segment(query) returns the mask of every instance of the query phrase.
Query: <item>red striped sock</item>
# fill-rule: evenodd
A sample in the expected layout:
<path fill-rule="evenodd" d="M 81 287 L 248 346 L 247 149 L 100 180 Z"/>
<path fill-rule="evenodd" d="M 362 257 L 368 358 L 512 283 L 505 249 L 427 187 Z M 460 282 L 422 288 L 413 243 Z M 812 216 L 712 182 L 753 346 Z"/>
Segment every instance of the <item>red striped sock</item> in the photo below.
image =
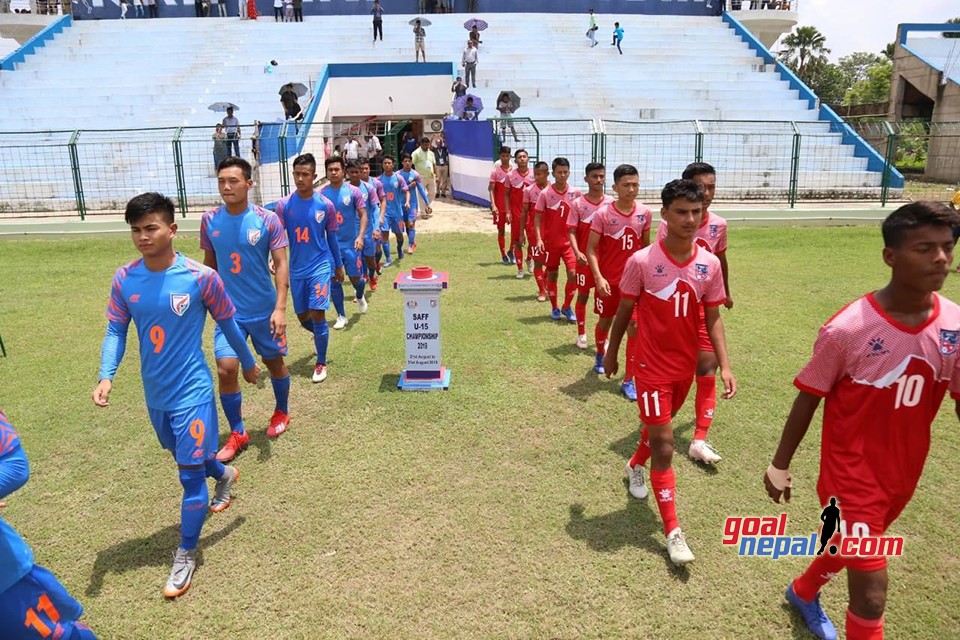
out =
<path fill-rule="evenodd" d="M 518 271 L 523 271 L 524 267 L 523 258 L 523 253 L 522 248 L 514 247 L 514 253 L 516 265 L 517 265 Z"/>
<path fill-rule="evenodd" d="M 534 274 L 535 280 L 538 286 L 540 296 L 546 296 L 545 272 L 542 267 L 534 266 Z"/>
<path fill-rule="evenodd" d="M 600 325 L 598 323 L 595 327 L 595 340 L 596 350 L 598 354 L 605 355 L 606 343 L 609 333 L 607 330 L 602 330 Z"/>
<path fill-rule="evenodd" d="M 566 309 L 570 307 L 575 294 L 577 290 L 576 281 L 568 279 L 565 284 L 565 294 L 563 308 Z"/>
<path fill-rule="evenodd" d="M 498 244 L 501 255 L 502 258 L 506 257 L 505 246 L 505 236 L 502 234 L 498 234 Z"/>
<path fill-rule="evenodd" d="M 676 496 L 674 471 L 672 467 L 664 471 L 651 470 L 650 475 L 651 485 L 656 498 L 658 507 L 663 523 L 665 536 L 671 532 L 679 526 L 676 510 L 675 496 Z"/>
<path fill-rule="evenodd" d="M 716 375 L 709 375 L 707 376 L 696 376 L 696 383 L 697 387 L 695 400 L 696 422 L 694 440 L 705 440 L 709 429 L 713 420 L 716 404 Z"/>
<path fill-rule="evenodd" d="M 556 280 L 552 280 L 548 277 L 546 281 L 547 294 L 551 304 L 553 310 L 558 308 L 557 302 L 558 296 L 558 283 Z"/>
<path fill-rule="evenodd" d="M 645 466 L 651 455 L 651 449 L 649 445 L 649 438 L 646 425 L 644 425 L 642 429 L 640 441 L 636 450 L 629 462 L 631 468 L 638 465 Z"/>
<path fill-rule="evenodd" d="M 586 312 L 586 303 L 581 303 L 578 301 L 575 306 L 575 313 L 577 322 L 578 336 L 585 336 L 586 332 L 585 328 Z"/>

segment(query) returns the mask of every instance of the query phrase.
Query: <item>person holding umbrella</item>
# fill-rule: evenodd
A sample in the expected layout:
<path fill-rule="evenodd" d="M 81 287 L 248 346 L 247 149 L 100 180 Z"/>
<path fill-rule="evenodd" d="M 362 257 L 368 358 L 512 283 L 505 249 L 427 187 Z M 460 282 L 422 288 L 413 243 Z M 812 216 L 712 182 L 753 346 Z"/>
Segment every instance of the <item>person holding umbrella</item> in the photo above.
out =
<path fill-rule="evenodd" d="M 422 19 L 417 18 L 414 22 L 413 31 L 415 38 L 415 62 L 419 62 L 422 53 L 423 62 L 426 62 L 425 49 L 425 31 Z"/>
<path fill-rule="evenodd" d="M 512 92 L 502 91 L 497 100 L 497 110 L 501 113 L 500 134 L 501 140 L 505 141 L 506 129 L 508 125 L 515 141 L 520 142 L 512 120 L 512 115 L 517 107 L 511 99 L 511 94 L 516 95 Z"/>

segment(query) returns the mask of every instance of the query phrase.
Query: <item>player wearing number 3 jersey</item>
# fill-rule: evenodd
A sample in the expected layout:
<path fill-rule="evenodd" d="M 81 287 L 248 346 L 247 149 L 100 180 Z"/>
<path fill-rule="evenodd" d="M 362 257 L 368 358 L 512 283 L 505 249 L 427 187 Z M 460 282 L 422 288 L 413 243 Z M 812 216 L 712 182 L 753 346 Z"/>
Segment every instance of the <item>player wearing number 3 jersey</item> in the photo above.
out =
<path fill-rule="evenodd" d="M 794 380 L 800 392 L 791 409 L 776 453 L 765 476 L 766 491 L 778 503 L 783 496 L 789 502 L 792 482 L 788 468 L 821 400 L 825 397 L 818 494 L 822 506 L 835 497 L 842 514 L 841 531 L 831 545 L 840 545 L 839 536 L 881 537 L 909 502 L 918 484 L 929 449 L 931 425 L 948 389 L 960 416 L 960 306 L 937 294 L 949 273 L 954 247 L 952 231 L 960 222 L 959 215 L 940 202 L 917 202 L 903 206 L 888 216 L 882 225 L 884 262 L 893 270 L 888 285 L 847 305 L 821 327 L 810 360 Z M 846 637 L 854 640 L 881 639 L 888 579 L 885 557 L 844 556 L 825 553 L 815 558 L 808 569 L 787 587 L 786 598 L 801 613 L 810 631 L 819 638 L 837 638 L 837 632 L 819 604 L 819 590 L 845 567 L 848 571 L 849 602 L 846 617 Z"/>
<path fill-rule="evenodd" d="M 166 597 L 177 597 L 188 590 L 196 564 L 196 548 L 207 510 L 208 492 L 205 477 L 216 479 L 216 490 L 209 510 L 219 513 L 231 504 L 230 490 L 239 475 L 234 467 L 226 467 L 215 458 L 217 443 L 217 415 L 211 374 L 201 346 L 206 313 L 210 313 L 240 361 L 245 381 L 255 383 L 260 371 L 234 318 L 235 309 L 217 272 L 174 251 L 172 243 L 176 230 L 173 201 L 157 193 L 146 193 L 135 197 L 126 206 L 125 218 L 131 229 L 131 238 L 143 257 L 119 268 L 114 276 L 107 313 L 108 326 L 102 348 L 99 382 L 92 395 L 95 405 L 106 408 L 115 374 L 124 354 L 129 321 L 135 322 L 139 340 L 142 378 L 149 416 L 161 445 L 174 455 L 183 489 L 181 512 L 181 542 L 175 554 L 172 571 L 163 592 Z"/>
<path fill-rule="evenodd" d="M 96 636 L 84 625 L 76 621 L 82 616 L 83 608 L 48 570 L 34 563 L 32 550 L 10 525 L 0 518 L 0 638 L 7 640 L 36 640 L 42 638 L 56 638 L 60 640 L 96 640 Z M 29 477 L 29 465 L 17 433 L 4 414 L 0 411 L 0 501 L 24 485 Z"/>
<path fill-rule="evenodd" d="M 617 355 L 622 337 L 638 305 L 635 362 L 635 377 L 640 417 L 643 426 L 640 444 L 627 466 L 631 495 L 641 498 L 648 494 L 643 478 L 644 464 L 652 457 L 650 478 L 664 526 L 670 560 L 676 564 L 686 564 L 694 559 L 679 526 L 675 502 L 675 480 L 672 461 L 674 447 L 672 418 L 682 405 L 693 382 L 697 363 L 698 304 L 704 306 L 708 332 L 719 361 L 726 399 L 736 394 L 736 381 L 731 371 L 718 306 L 723 304 L 725 296 L 719 261 L 715 256 L 697 246 L 693 240 L 701 221 L 703 192 L 694 181 L 676 179 L 665 186 L 661 194 L 663 223 L 669 226 L 668 237 L 634 254 L 627 260 L 620 282 L 621 300 L 614 319 L 608 348 L 603 363 L 608 378 L 617 372 Z"/>

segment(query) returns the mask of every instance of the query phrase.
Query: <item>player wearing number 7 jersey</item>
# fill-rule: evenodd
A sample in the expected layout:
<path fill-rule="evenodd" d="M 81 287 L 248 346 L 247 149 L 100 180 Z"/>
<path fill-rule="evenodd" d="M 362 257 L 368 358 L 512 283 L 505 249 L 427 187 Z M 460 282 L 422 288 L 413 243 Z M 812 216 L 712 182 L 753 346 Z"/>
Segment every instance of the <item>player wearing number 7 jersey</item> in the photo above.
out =
<path fill-rule="evenodd" d="M 274 213 L 249 203 L 248 193 L 253 184 L 250 163 L 240 158 L 228 157 L 218 167 L 218 189 L 225 204 L 203 214 L 200 230 L 200 246 L 204 251 L 204 264 L 219 273 L 227 292 L 237 309 L 236 320 L 243 334 L 249 337 L 270 373 L 275 399 L 275 409 L 266 432 L 268 437 L 275 438 L 288 429 L 290 377 L 283 358 L 287 354 L 286 307 L 289 277 L 286 249 L 288 242 L 281 223 Z M 217 455 L 218 461 L 228 462 L 247 447 L 250 438 L 245 430 L 242 417 L 242 399 L 238 380 L 239 360 L 220 329 L 214 330 L 214 351 L 218 372 L 220 400 L 230 427 L 230 435 Z M 275 273 L 276 290 L 271 281 L 270 268 L 271 259 Z"/>
<path fill-rule="evenodd" d="M 701 220 L 703 191 L 691 180 L 676 180 L 667 184 L 661 192 L 663 224 L 669 225 L 667 238 L 636 253 L 628 259 L 620 283 L 621 300 L 614 319 L 609 346 L 603 361 L 608 378 L 617 373 L 617 355 L 622 337 L 637 307 L 637 342 L 635 356 L 635 378 L 642 432 L 640 444 L 627 466 L 630 494 L 641 499 L 647 495 L 643 474 L 646 461 L 652 458 L 650 476 L 667 539 L 667 547 L 671 561 L 680 566 L 694 559 L 679 526 L 675 502 L 675 477 L 671 462 L 674 448 L 672 419 L 683 403 L 692 384 L 696 369 L 698 350 L 697 334 L 698 328 L 697 307 L 702 304 L 705 309 L 707 329 L 719 361 L 721 376 L 725 389 L 724 398 L 732 398 L 736 392 L 736 382 L 729 365 L 722 322 L 718 308 L 726 300 L 718 258 L 694 244 L 693 240 Z"/>
<path fill-rule="evenodd" d="M 83 606 L 74 599 L 49 571 L 34 563 L 32 550 L 10 525 L 0 518 L 0 638 L 7 640 L 37 640 L 43 638 L 56 638 L 62 640 L 96 640 L 96 636 L 82 623 L 77 622 L 83 612 Z M 0 509 L 6 506 L 2 500 L 25 484 L 29 477 L 29 465 L 17 433 L 1 411 L 0 414 Z"/>
<path fill-rule="evenodd" d="M 835 497 L 843 514 L 839 536 L 881 537 L 912 498 L 929 451 L 931 426 L 948 388 L 960 417 L 960 306 L 937 294 L 949 273 L 954 247 L 952 231 L 960 222 L 960 216 L 940 202 L 914 202 L 889 214 L 882 226 L 884 262 L 893 270 L 888 285 L 847 305 L 821 327 L 810 360 L 793 382 L 800 391 L 785 424 L 779 446 L 764 479 L 768 495 L 777 502 L 791 497 L 790 463 L 812 420 L 821 400 L 825 398 L 819 477 L 816 488 L 822 506 Z M 816 557 L 807 570 L 787 587 L 786 598 L 801 613 L 808 628 L 818 638 L 837 638 L 837 632 L 819 604 L 819 590 L 846 566 L 849 597 L 846 619 L 846 637 L 852 640 L 881 639 L 888 579 L 885 558 L 824 554 Z"/>
<path fill-rule="evenodd" d="M 157 193 L 147 193 L 134 197 L 126 206 L 125 218 L 131 229 L 131 237 L 142 257 L 118 269 L 114 277 L 107 312 L 108 325 L 102 348 L 99 382 L 91 397 L 98 407 L 107 407 L 114 377 L 124 354 L 129 321 L 135 322 L 140 346 L 141 374 L 149 416 L 161 445 L 172 453 L 179 468 L 179 477 L 183 490 L 181 510 L 181 542 L 175 554 L 172 571 L 162 594 L 174 598 L 188 591 L 196 564 L 196 548 L 207 511 L 208 493 L 205 477 L 215 478 L 216 486 L 210 510 L 218 513 L 231 505 L 230 491 L 239 474 L 235 468 L 224 465 L 215 458 L 218 438 L 217 415 L 211 374 L 204 356 L 202 341 L 206 313 L 210 313 L 241 362 L 244 380 L 252 384 L 257 380 L 260 371 L 235 320 L 235 309 L 217 272 L 174 251 L 172 242 L 177 230 L 172 200 Z"/>

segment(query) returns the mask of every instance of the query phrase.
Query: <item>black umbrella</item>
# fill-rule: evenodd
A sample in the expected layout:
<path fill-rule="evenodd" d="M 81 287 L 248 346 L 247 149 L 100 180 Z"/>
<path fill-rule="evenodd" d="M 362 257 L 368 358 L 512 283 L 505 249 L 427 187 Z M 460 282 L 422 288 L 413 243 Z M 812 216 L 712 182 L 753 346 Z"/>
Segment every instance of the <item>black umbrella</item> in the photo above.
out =
<path fill-rule="evenodd" d="M 498 97 L 497 103 L 501 102 L 503 96 L 506 96 L 509 103 L 511 112 L 515 111 L 520 108 L 521 104 L 521 100 L 520 96 L 513 91 L 503 91 Z"/>

